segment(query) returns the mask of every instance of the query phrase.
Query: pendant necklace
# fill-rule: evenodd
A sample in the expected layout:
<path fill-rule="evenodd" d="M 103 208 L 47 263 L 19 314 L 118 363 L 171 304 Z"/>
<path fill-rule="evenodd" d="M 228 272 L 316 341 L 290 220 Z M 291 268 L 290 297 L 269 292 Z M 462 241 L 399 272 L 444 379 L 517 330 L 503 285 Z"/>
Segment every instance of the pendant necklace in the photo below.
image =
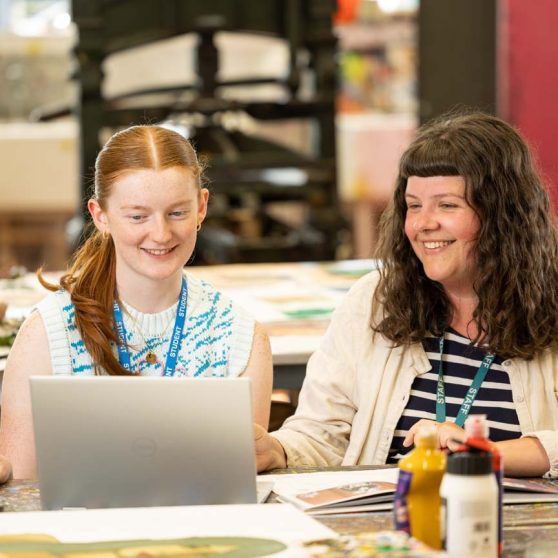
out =
<path fill-rule="evenodd" d="M 149 348 L 147 353 L 145 357 L 145 361 L 150 364 L 154 364 L 157 363 L 157 358 L 156 354 L 153 349 Z M 160 339 L 164 339 L 167 332 L 173 322 L 172 316 L 167 325 L 161 334 L 157 335 Z M 133 330 L 138 332 L 144 343 L 144 345 L 147 349 L 147 342 L 144 337 L 142 332 L 138 329 Z M 134 326 L 138 325 L 134 321 Z"/>
<path fill-rule="evenodd" d="M 145 347 L 147 349 L 147 353 L 144 359 L 148 364 L 157 364 L 157 356 L 154 350 L 148 347 L 148 343 L 140 328 L 139 328 L 135 318 L 124 308 L 124 313 L 128 315 L 131 320 L 133 324 L 132 331 L 136 333 L 140 337 L 142 341 L 142 347 Z M 174 320 L 174 316 L 171 316 L 168 322 L 161 334 L 154 336 L 164 340 L 166 334 Z"/>
<path fill-rule="evenodd" d="M 157 362 L 157 358 L 155 353 L 150 349 L 147 353 L 145 358 L 146 362 L 150 364 L 154 364 Z"/>
<path fill-rule="evenodd" d="M 183 276 L 181 291 L 174 321 L 174 329 L 172 333 L 163 373 L 164 376 L 173 376 L 178 356 L 182 342 L 182 334 L 185 323 L 188 293 L 187 284 Z M 132 372 L 131 360 L 126 341 L 126 332 L 123 320 L 121 308 L 116 297 L 113 303 L 115 332 L 118 340 L 117 350 L 120 364 L 127 370 Z M 148 349 L 145 359 L 148 364 L 155 364 L 157 360 L 156 354 L 153 349 Z M 140 330 L 135 330 L 142 338 L 146 346 L 148 344 Z M 168 324 L 162 335 L 164 336 L 169 326 Z M 172 318 L 169 324 L 173 323 Z"/>

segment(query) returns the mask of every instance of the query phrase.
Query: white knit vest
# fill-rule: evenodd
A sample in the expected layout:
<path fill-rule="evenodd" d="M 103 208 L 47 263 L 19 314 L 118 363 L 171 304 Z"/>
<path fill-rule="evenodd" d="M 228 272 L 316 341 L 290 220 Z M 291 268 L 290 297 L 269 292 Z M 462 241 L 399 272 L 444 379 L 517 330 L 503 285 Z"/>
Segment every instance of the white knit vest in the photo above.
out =
<path fill-rule="evenodd" d="M 254 332 L 254 319 L 221 293 L 205 282 L 186 274 L 188 289 L 186 321 L 182 337 L 182 343 L 174 375 L 192 377 L 214 377 L 237 376 L 243 372 L 249 360 Z M 93 363 L 75 323 L 75 310 L 68 292 L 61 290 L 47 296 L 37 306 L 46 328 L 52 364 L 53 374 L 94 375 Z M 125 303 L 123 315 L 132 368 L 138 374 L 149 376 L 162 375 L 172 332 L 178 302 L 166 310 L 156 314 L 143 314 Z M 146 361 L 147 352 L 154 352 L 158 360 L 153 364 Z M 112 349 L 117 356 L 116 345 Z"/>

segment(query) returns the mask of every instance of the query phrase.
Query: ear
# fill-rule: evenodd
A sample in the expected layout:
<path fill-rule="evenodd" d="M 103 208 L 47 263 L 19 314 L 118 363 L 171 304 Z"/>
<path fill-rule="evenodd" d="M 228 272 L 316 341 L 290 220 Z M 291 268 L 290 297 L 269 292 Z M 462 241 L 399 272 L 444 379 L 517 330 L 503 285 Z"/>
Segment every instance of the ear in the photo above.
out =
<path fill-rule="evenodd" d="M 107 216 L 99 204 L 97 200 L 93 199 L 89 199 L 87 204 L 88 210 L 97 229 L 102 233 L 110 233 Z"/>
<path fill-rule="evenodd" d="M 198 200 L 198 211 L 197 220 L 198 224 L 201 224 L 205 218 L 207 213 L 208 200 L 209 196 L 209 192 L 207 188 L 201 188 L 199 193 Z"/>

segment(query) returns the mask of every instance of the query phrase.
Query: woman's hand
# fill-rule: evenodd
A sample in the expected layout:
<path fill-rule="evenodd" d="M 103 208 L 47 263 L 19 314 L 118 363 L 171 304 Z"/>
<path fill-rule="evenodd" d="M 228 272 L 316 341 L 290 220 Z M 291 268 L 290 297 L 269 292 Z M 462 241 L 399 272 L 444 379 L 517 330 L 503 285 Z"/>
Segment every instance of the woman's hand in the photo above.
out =
<path fill-rule="evenodd" d="M 274 438 L 261 426 L 255 423 L 254 426 L 254 433 L 256 457 L 257 471 L 259 472 L 271 469 L 282 468 L 286 468 L 287 464 L 285 453 L 279 441 Z"/>
<path fill-rule="evenodd" d="M 449 421 L 443 423 L 439 423 L 435 421 L 425 419 L 421 419 L 412 426 L 403 442 L 403 447 L 408 447 L 413 444 L 418 430 L 422 427 L 428 425 L 435 425 L 437 430 L 437 436 L 438 438 L 437 447 L 441 449 L 447 448 L 454 452 L 459 447 L 459 443 L 454 441 L 462 442 L 466 439 L 465 431 L 454 423 Z"/>
<path fill-rule="evenodd" d="M 4 483 L 12 478 L 12 470 L 10 462 L 4 457 L 0 454 L 0 484 Z"/>

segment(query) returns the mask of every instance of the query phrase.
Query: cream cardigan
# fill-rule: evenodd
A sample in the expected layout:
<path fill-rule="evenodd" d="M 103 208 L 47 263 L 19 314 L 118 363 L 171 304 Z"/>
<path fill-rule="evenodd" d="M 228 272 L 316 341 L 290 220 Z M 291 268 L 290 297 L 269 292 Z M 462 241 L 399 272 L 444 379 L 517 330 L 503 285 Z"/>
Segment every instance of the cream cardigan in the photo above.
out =
<path fill-rule="evenodd" d="M 318 350 L 310 358 L 296 414 L 288 419 L 279 431 L 272 433 L 284 447 L 290 467 L 306 465 L 318 466 L 370 464 L 385 464 L 395 428 L 408 400 L 412 383 L 415 377 L 430 370 L 431 366 L 421 344 L 395 347 L 379 334 L 373 338 L 370 326 L 372 307 L 372 295 L 379 279 L 379 272 L 372 272 L 357 282 L 349 292 L 344 302 L 336 311 Z M 549 457 L 551 467 L 547 475 L 558 476 L 558 352 L 547 351 L 531 361 L 516 359 L 505 360 L 502 365 L 509 375 L 512 392 L 522 434 L 539 438 Z"/>

